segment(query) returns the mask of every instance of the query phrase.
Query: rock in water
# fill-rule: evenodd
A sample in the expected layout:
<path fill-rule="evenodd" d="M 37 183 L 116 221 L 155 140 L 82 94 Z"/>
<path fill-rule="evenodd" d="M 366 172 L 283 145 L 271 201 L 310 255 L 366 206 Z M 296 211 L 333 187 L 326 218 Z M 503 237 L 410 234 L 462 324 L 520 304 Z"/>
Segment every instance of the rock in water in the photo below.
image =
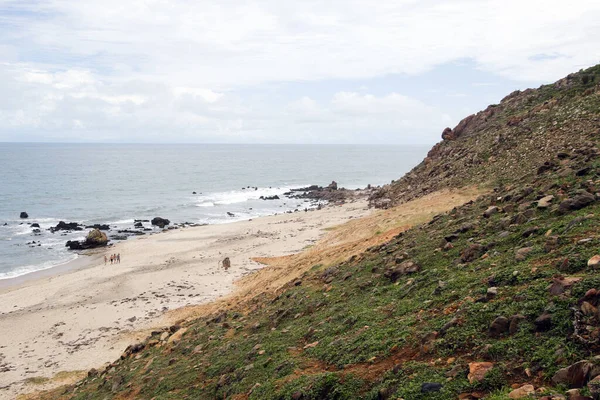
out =
<path fill-rule="evenodd" d="M 106 234 L 98 229 L 92 229 L 87 236 L 85 241 L 87 245 L 96 246 L 103 246 L 107 244 L 108 243 L 108 239 Z"/>
<path fill-rule="evenodd" d="M 23 219 L 27 219 L 29 217 L 27 212 L 21 212 L 20 214 L 20 218 Z"/>
<path fill-rule="evenodd" d="M 159 217 L 156 217 L 152 219 L 151 223 L 152 225 L 157 226 L 161 229 L 170 224 L 170 220 Z"/>
<path fill-rule="evenodd" d="M 94 248 L 99 247 L 106 246 L 108 242 L 108 238 L 106 234 L 98 229 L 94 229 L 89 232 L 85 240 L 83 241 L 67 241 L 65 246 L 70 248 L 72 250 L 82 250 Z"/>

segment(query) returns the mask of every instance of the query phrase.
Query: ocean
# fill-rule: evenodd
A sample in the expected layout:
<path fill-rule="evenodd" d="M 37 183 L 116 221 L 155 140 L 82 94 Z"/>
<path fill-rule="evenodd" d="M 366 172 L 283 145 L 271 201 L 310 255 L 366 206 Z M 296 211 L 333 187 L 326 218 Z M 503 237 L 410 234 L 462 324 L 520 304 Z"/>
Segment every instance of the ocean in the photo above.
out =
<path fill-rule="evenodd" d="M 339 186 L 353 189 L 384 184 L 398 178 L 418 164 L 426 154 L 428 147 L 412 147 L 368 145 L 282 145 L 76 144 L 0 143 L 0 279 L 8 279 L 63 264 L 76 258 L 77 254 L 65 248 L 65 241 L 83 239 L 88 230 L 68 233 L 62 231 L 51 233 L 48 229 L 61 221 L 85 224 L 109 224 L 113 229 L 133 229 L 134 219 L 148 220 L 158 216 L 169 219 L 173 223 L 217 224 L 249 219 L 308 207 L 304 200 L 260 200 L 260 196 L 281 195 L 291 189 L 315 184 L 325 186 L 335 180 Z M 31 226 L 34 222 L 41 225 L 37 234 Z M 29 213 L 29 219 L 19 218 L 22 211 Z M 152 228 L 148 222 L 145 227 Z"/>

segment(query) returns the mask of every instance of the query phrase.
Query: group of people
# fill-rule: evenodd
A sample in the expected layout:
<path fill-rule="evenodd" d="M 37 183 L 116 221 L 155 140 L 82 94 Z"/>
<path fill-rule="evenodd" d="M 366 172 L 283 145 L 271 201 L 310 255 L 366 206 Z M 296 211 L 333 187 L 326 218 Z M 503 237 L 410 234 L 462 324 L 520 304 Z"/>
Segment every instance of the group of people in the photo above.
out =
<path fill-rule="evenodd" d="M 120 253 L 116 254 L 113 254 L 108 257 L 105 254 L 104 258 L 105 266 L 110 259 L 110 264 L 115 264 L 120 263 L 121 257 L 120 258 Z"/>

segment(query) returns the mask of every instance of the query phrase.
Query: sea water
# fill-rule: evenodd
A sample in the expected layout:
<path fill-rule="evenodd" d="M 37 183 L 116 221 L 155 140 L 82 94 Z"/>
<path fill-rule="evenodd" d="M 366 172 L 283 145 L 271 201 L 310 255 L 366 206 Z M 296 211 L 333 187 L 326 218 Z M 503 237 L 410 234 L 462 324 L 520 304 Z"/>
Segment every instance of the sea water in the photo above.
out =
<path fill-rule="evenodd" d="M 66 241 L 83 239 L 87 231 L 51 233 L 48 229 L 61 221 L 90 225 L 96 223 L 109 224 L 115 233 L 117 229 L 133 229 L 134 219 L 151 219 L 157 216 L 169 219 L 173 223 L 185 222 L 214 224 L 232 222 L 304 208 L 308 205 L 302 200 L 280 197 L 287 190 L 316 184 L 324 186 L 335 180 L 340 187 L 353 188 L 385 184 L 400 177 L 421 161 L 428 147 L 345 145 L 236 145 L 62 144 L 0 143 L 0 279 L 7 279 L 55 266 L 78 257 L 64 246 Z M 261 196 L 279 195 L 281 200 L 260 200 Z M 40 224 L 40 233 L 34 233 L 31 223 Z M 28 219 L 18 218 L 22 210 L 30 214 Z"/>

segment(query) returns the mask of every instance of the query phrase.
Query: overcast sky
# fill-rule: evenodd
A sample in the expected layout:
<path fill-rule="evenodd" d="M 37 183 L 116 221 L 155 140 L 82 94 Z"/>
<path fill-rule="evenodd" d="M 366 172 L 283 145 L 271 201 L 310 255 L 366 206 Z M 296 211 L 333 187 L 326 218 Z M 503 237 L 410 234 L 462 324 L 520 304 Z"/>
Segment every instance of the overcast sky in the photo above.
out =
<path fill-rule="evenodd" d="M 567 74 L 600 62 L 600 0 L 457 0 L 447 1 L 425 0 L 212 0 L 0 0 L 0 141 L 266 143 L 358 143 L 431 144 L 437 142 L 443 129 L 499 100 L 510 92 L 557 80 Z"/>

